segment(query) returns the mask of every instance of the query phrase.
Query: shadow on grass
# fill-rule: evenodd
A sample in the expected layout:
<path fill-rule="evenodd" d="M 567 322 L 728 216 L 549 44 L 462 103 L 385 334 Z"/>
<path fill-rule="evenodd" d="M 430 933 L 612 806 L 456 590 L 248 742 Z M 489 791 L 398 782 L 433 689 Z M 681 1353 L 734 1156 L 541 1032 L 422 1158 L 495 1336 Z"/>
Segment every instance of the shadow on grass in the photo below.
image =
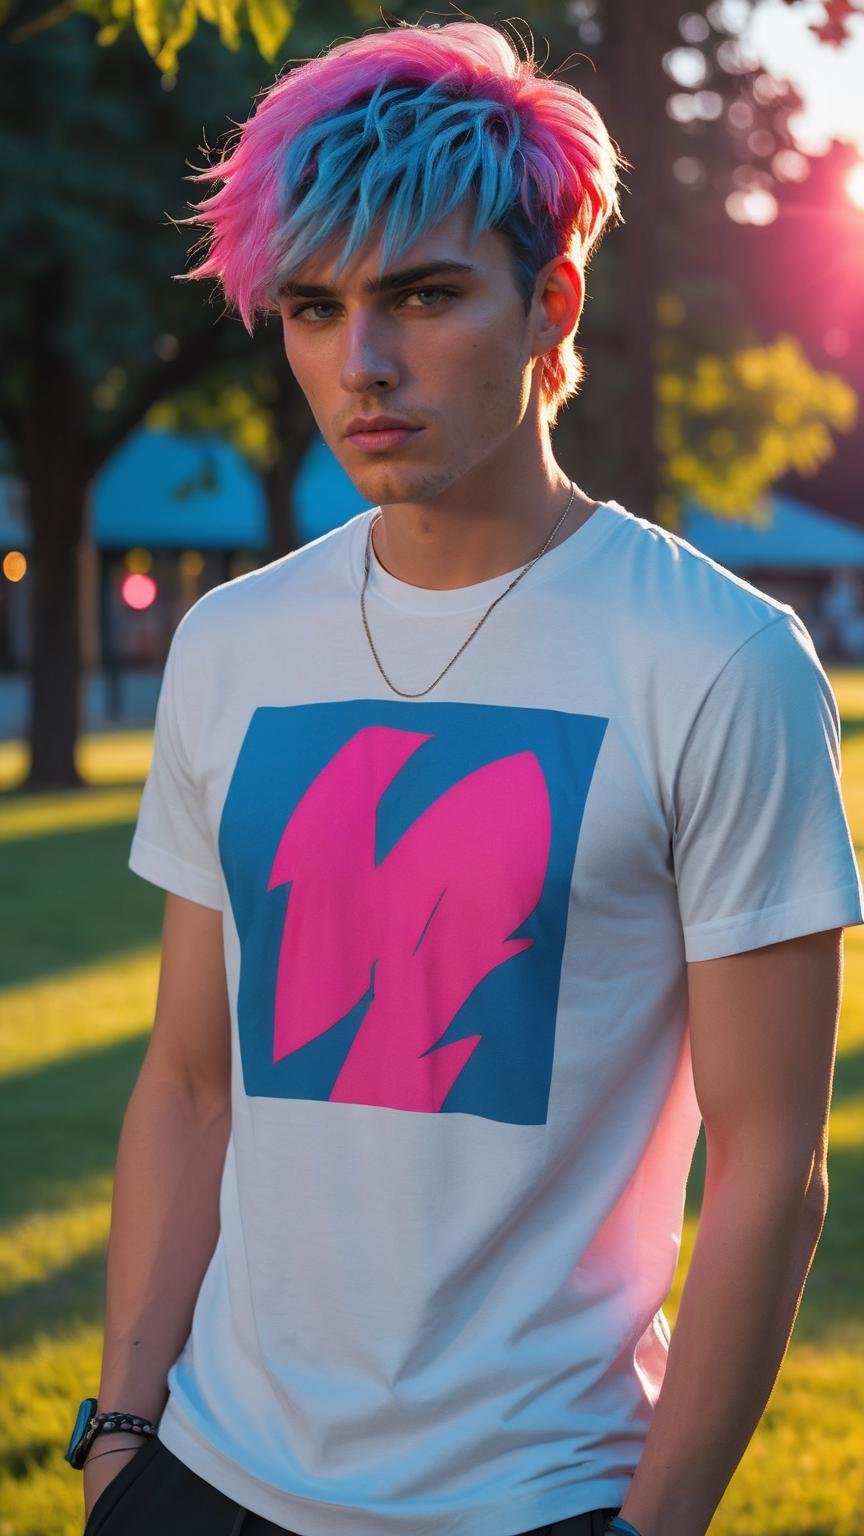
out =
<path fill-rule="evenodd" d="M 20 1482 L 32 1476 L 35 1470 L 41 1470 L 56 1461 L 58 1453 L 57 1441 L 40 1438 L 29 1440 L 24 1448 L 10 1449 L 0 1448 L 0 1473 L 10 1480 Z M 4 1524 L 0 1530 L 11 1532 L 12 1526 Z"/>
<path fill-rule="evenodd" d="M 864 1047 L 851 1051 L 845 1052 L 837 1058 L 832 1099 L 832 1104 L 839 1104 L 864 1095 Z"/>
<path fill-rule="evenodd" d="M 85 798 L 92 793 L 134 790 L 140 793 L 144 781 L 139 774 L 131 778 L 115 777 L 101 781 L 88 782 L 78 788 L 60 790 L 28 787 L 23 781 L 12 785 L 0 786 L 0 808 L 7 802 L 18 800 L 39 804 L 40 799 L 56 801 L 58 796 Z M 10 743 L 0 740 L 0 749 Z"/>
<path fill-rule="evenodd" d="M 854 736 L 864 731 L 864 717 L 843 717 L 841 723 L 841 736 L 844 740 L 850 736 Z"/>
<path fill-rule="evenodd" d="M 123 1115 L 149 1040 L 149 1031 L 98 1050 L 65 1057 L 35 1069 L 0 1079 L 0 1205 L 5 1223 L 19 1220 L 35 1209 L 42 1213 L 65 1209 L 76 1203 L 86 1182 L 112 1174 Z"/>
<path fill-rule="evenodd" d="M 11 1225 L 36 1212 L 43 1214 L 71 1209 L 83 1198 L 93 1198 L 94 1186 L 102 1185 L 109 1196 L 123 1116 L 146 1049 L 149 1031 L 138 1037 L 52 1062 L 37 1069 L 0 1078 L 0 1203 L 4 1225 Z M 104 1245 L 99 1245 L 41 1279 L 8 1291 L 3 1298 L 0 1340 L 4 1349 L 18 1349 L 42 1334 L 64 1337 L 75 1323 L 99 1323 L 104 1299 Z"/>
<path fill-rule="evenodd" d="M 134 825 L 133 820 L 105 825 L 89 826 L 3 842 L 0 872 L 0 924 L 5 935 L 14 934 L 14 943 L 4 945 L 2 984 L 8 987 L 51 976 L 75 966 L 105 961 L 111 956 L 159 940 L 165 892 L 130 871 L 127 863 Z"/>
<path fill-rule="evenodd" d="M 97 1248 L 79 1256 L 72 1262 L 41 1280 L 29 1282 L 4 1296 L 0 1332 L 0 1347 L 9 1351 L 26 1349 L 37 1337 L 65 1337 L 80 1326 L 102 1326 L 106 1271 L 106 1247 L 101 1243 Z"/>

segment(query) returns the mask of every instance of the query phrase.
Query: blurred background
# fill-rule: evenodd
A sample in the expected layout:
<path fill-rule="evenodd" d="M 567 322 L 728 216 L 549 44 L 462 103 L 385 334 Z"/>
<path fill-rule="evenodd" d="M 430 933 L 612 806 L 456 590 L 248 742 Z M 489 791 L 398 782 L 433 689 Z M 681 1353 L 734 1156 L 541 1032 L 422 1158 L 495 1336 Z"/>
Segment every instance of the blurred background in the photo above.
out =
<path fill-rule="evenodd" d="M 669 0 L 523 0 L 518 10 L 316 0 L 0 0 L 0 923 L 0 1446 L 0 1536 L 70 1536 L 80 1530 L 81 1482 L 62 1459 L 79 1399 L 96 1392 L 111 1181 L 119 1125 L 153 1019 L 163 895 L 125 867 L 169 640 L 182 614 L 209 588 L 276 558 L 355 515 L 365 504 L 323 442 L 285 361 L 279 317 L 260 320 L 253 339 L 204 284 L 177 283 L 197 233 L 176 224 L 208 190 L 187 178 L 208 163 L 276 75 L 340 40 L 383 25 L 471 18 L 505 26 L 551 72 L 591 97 L 633 169 L 624 175 L 623 225 L 608 230 L 592 261 L 579 340 L 587 378 L 554 430 L 556 459 L 587 493 L 663 525 L 759 588 L 793 605 L 808 627 L 837 694 L 843 724 L 843 788 L 857 850 L 864 824 L 864 0 L 721 0 L 693 10 Z M 864 1138 L 864 937 L 846 932 L 846 974 L 832 1120 L 829 1213 L 781 1378 L 712 1526 L 712 1536 L 859 1536 L 864 1523 L 863 1236 L 860 1208 Z M 704 1165 L 701 1140 L 689 1185 L 686 1239 L 666 1312 L 673 1324 L 699 1209 Z"/>

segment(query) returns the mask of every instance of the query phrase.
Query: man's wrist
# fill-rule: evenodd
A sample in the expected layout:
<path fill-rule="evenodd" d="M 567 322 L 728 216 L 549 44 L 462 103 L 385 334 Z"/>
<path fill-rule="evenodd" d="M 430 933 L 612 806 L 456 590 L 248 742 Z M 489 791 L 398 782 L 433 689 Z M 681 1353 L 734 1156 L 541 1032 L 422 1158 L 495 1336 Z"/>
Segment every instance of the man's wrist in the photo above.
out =
<path fill-rule="evenodd" d="M 621 1536 L 641 1536 L 641 1533 L 628 1521 L 619 1515 L 611 1518 L 607 1523 L 605 1529 L 604 1536 L 613 1536 L 613 1533 L 621 1533 Z"/>

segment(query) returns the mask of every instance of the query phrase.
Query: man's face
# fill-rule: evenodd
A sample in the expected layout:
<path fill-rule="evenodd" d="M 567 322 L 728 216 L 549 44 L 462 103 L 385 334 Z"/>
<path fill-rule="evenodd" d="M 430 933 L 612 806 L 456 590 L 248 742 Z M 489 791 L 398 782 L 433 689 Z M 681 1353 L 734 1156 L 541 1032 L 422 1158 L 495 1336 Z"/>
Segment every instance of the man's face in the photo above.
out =
<path fill-rule="evenodd" d="M 326 298 L 290 291 L 279 298 L 287 360 L 308 401 L 321 435 L 360 492 L 371 504 L 424 500 L 441 494 L 508 444 L 522 421 L 526 432 L 537 433 L 531 412 L 534 375 L 532 350 L 538 326 L 537 305 L 527 318 L 511 270 L 507 244 L 499 233 L 486 231 L 470 248 L 471 208 L 466 204 L 388 265 L 391 272 L 429 266 L 430 272 L 393 290 L 370 294 L 364 285 L 378 275 L 380 238 L 358 252 L 337 280 L 334 274 L 338 245 L 319 255 L 293 278 L 303 291 L 313 285 L 330 290 Z M 398 416 L 419 429 L 393 445 L 383 436 L 365 447 L 347 433 L 353 418 Z M 431 271 L 441 260 L 464 263 L 471 271 Z"/>

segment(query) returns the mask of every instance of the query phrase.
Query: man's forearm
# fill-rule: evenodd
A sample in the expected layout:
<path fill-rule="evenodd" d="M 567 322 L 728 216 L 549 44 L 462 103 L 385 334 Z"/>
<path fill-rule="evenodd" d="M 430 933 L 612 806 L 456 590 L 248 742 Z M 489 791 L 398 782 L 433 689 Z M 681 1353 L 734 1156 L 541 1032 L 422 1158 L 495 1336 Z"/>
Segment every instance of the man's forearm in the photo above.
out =
<path fill-rule="evenodd" d="M 620 1513 L 645 1536 L 703 1536 L 764 1410 L 783 1359 L 824 1219 L 824 1202 L 815 1197 L 803 1205 L 800 1193 L 784 1187 L 778 1175 L 772 1183 L 758 1168 L 740 1166 L 707 1183 L 694 1249 L 670 1346 L 665 1377 L 642 1454 Z"/>
<path fill-rule="evenodd" d="M 218 1195 L 230 1123 L 230 1102 L 222 1099 L 199 1102 L 180 1085 L 164 1080 L 145 1062 L 126 1110 L 116 1164 L 108 1256 L 103 1360 L 98 1398 L 100 1411 L 132 1411 L 157 1421 L 167 1398 L 166 1374 L 186 1342 L 197 1295 L 219 1233 Z"/>

